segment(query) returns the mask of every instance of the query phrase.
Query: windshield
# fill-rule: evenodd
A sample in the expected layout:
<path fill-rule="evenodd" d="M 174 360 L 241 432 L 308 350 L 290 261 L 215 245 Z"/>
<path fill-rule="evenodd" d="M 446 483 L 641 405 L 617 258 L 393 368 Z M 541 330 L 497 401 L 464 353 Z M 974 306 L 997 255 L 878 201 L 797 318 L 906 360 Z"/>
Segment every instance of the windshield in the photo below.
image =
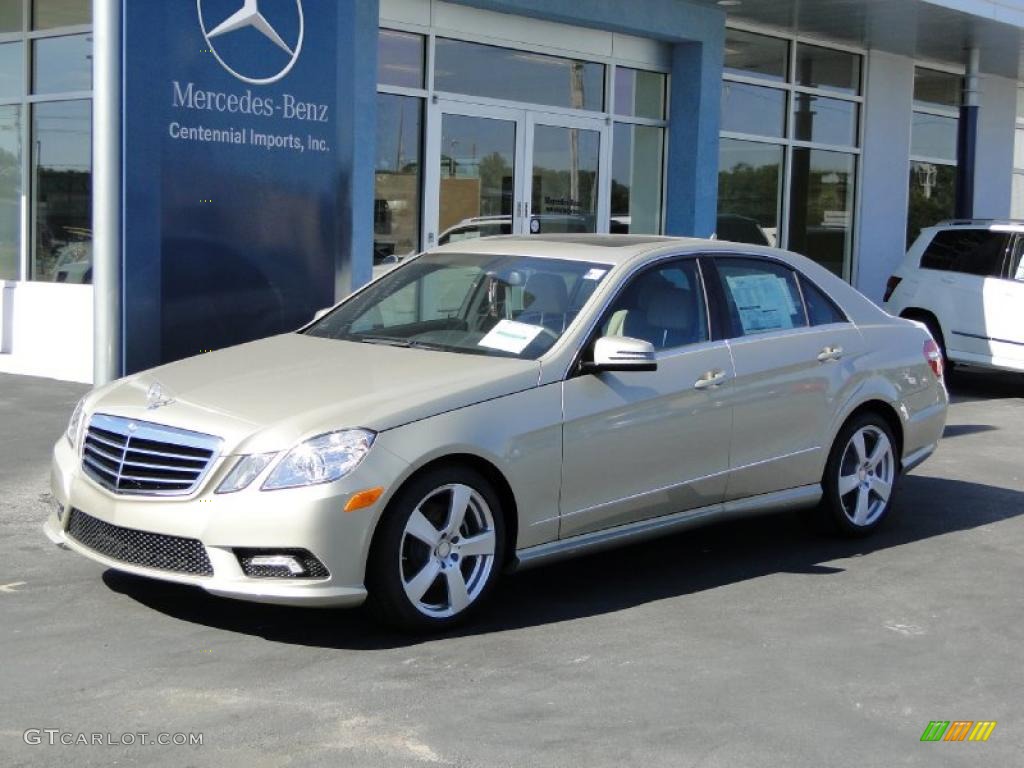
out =
<path fill-rule="evenodd" d="M 307 335 L 344 340 L 443 350 L 453 352 L 534 359 L 545 353 L 563 334 L 606 275 L 611 266 L 594 263 L 533 257 L 446 253 L 427 254 L 391 272 L 305 330 Z"/>

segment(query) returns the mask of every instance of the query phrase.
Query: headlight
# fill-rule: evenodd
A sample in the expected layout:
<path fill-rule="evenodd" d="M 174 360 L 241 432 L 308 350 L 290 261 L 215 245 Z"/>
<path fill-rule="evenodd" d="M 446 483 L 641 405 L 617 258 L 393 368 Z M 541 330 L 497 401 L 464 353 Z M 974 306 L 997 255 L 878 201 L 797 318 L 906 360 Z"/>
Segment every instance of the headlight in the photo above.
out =
<path fill-rule="evenodd" d="M 76 405 L 70 418 L 66 431 L 66 436 L 72 448 L 76 448 L 79 440 L 83 419 L 84 406 L 85 398 L 83 397 Z"/>
<path fill-rule="evenodd" d="M 220 484 L 215 492 L 219 494 L 237 492 L 247 487 L 255 480 L 279 453 L 264 453 L 244 456 L 237 462 L 231 471 Z"/>
<path fill-rule="evenodd" d="M 262 486 L 262 490 L 272 490 L 332 482 L 351 472 L 363 459 L 373 443 L 376 434 L 367 430 L 355 429 L 330 433 L 313 438 L 293 448 L 280 462 Z"/>

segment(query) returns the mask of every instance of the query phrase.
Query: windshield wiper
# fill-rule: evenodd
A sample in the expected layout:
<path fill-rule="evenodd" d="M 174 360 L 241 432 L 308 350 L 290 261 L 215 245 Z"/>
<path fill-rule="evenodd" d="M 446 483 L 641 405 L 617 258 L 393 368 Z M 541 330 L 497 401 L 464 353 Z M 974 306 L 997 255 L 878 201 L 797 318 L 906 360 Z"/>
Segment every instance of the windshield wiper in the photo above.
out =
<path fill-rule="evenodd" d="M 413 343 L 408 340 L 396 337 L 380 336 L 353 336 L 354 340 L 364 343 L 379 344 L 407 348 L 413 346 Z"/>

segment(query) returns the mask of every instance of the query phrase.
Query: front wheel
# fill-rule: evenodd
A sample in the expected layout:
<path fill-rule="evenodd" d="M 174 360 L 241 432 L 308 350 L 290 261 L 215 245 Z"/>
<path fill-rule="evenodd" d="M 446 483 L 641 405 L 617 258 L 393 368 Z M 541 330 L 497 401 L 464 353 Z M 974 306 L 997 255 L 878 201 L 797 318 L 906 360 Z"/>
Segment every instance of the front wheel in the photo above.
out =
<path fill-rule="evenodd" d="M 835 532 L 850 537 L 866 536 L 878 528 L 890 512 L 895 488 L 900 475 L 894 435 L 886 420 L 877 414 L 866 413 L 848 422 L 839 433 L 832 448 L 823 478 L 824 495 L 818 510 L 819 519 Z"/>
<path fill-rule="evenodd" d="M 370 608 L 384 621 L 405 630 L 420 631 L 440 630 L 463 620 L 485 600 L 497 578 L 504 555 L 504 522 L 500 499 L 490 483 L 478 473 L 468 468 L 452 466 L 431 470 L 413 479 L 398 493 L 385 512 L 371 552 L 367 575 Z"/>

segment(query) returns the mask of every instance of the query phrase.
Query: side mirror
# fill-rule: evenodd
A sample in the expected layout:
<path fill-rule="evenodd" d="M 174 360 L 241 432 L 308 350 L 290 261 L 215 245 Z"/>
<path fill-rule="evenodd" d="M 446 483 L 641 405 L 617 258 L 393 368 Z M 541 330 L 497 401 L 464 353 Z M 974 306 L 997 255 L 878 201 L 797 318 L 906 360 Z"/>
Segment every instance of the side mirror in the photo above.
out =
<path fill-rule="evenodd" d="M 593 361 L 584 363 L 583 370 L 590 373 L 609 371 L 615 372 L 638 371 L 655 371 L 657 367 L 654 346 L 648 341 L 622 336 L 606 336 L 598 339 L 594 346 Z"/>
<path fill-rule="evenodd" d="M 314 322 L 319 320 L 331 311 L 334 307 L 325 307 L 327 308 L 322 308 L 316 311 L 313 318 Z"/>

